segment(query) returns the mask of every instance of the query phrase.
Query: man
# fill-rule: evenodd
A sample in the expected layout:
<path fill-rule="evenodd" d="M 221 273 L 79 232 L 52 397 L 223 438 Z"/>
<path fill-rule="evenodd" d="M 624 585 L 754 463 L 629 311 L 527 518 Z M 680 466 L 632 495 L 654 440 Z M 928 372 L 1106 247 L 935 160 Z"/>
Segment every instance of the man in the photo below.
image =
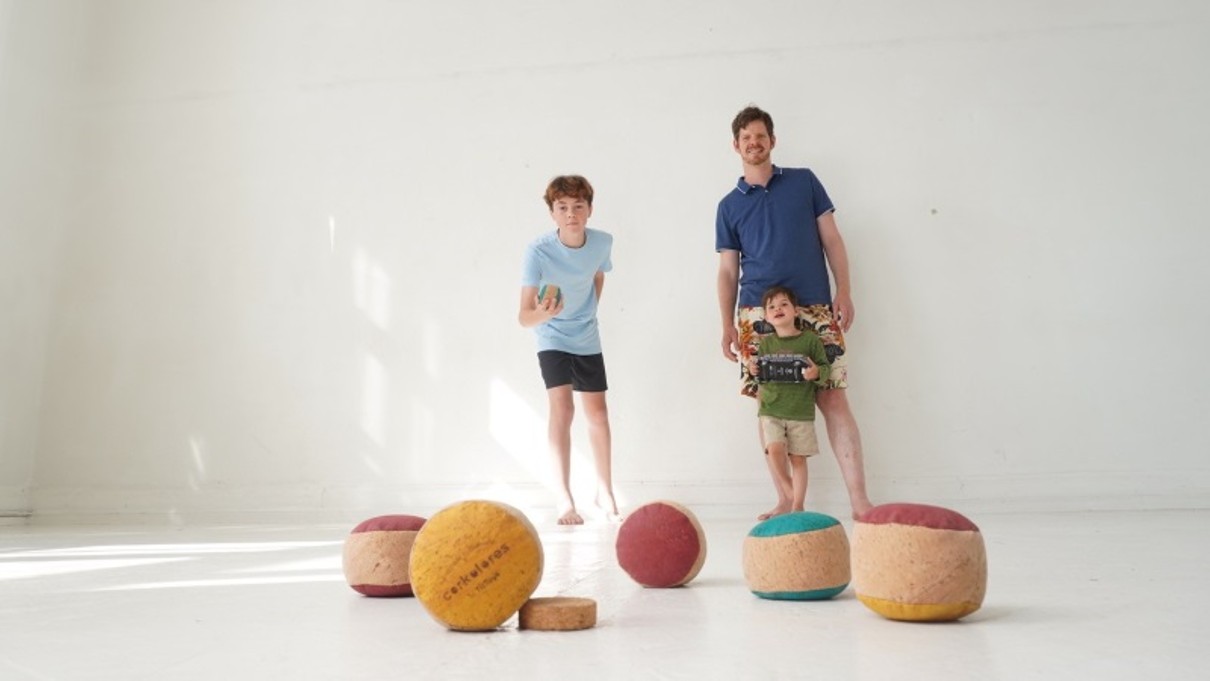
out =
<path fill-rule="evenodd" d="M 716 223 L 716 249 L 719 253 L 718 294 L 723 331 L 722 348 L 725 358 L 741 364 L 742 394 L 756 398 L 757 384 L 747 369 L 749 357 L 755 353 L 761 336 L 768 332 L 761 300 L 762 293 L 776 284 L 792 289 L 799 302 L 798 316 L 820 336 L 833 366 L 827 388 L 818 392 L 817 405 L 824 416 L 828 437 L 843 474 L 854 518 L 872 506 L 866 491 L 860 432 L 847 400 L 847 360 L 842 333 L 850 329 L 854 318 L 847 253 L 834 218 L 834 206 L 817 177 L 807 168 L 781 168 L 772 163 L 771 154 L 776 142 L 771 115 L 756 107 L 743 109 L 732 122 L 733 148 L 741 159 L 744 173 L 735 187 L 719 202 Z M 785 500 L 779 498 L 777 506 L 766 515 L 782 514 Z M 837 287 L 832 293 L 829 269 Z M 779 475 L 771 469 L 776 485 Z"/>

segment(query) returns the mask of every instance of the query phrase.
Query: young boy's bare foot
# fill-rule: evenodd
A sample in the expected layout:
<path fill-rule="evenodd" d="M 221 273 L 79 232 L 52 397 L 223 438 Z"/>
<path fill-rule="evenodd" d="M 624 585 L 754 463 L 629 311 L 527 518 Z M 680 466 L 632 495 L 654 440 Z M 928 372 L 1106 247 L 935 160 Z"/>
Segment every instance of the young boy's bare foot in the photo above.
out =
<path fill-rule="evenodd" d="M 758 520 L 766 520 L 773 517 L 785 514 L 790 512 L 790 506 L 787 504 L 779 504 L 769 511 L 761 514 L 757 516 Z"/>
<path fill-rule="evenodd" d="M 559 518 L 558 521 L 558 525 L 580 525 L 584 524 L 583 518 L 579 515 L 574 507 L 564 512 Z"/>

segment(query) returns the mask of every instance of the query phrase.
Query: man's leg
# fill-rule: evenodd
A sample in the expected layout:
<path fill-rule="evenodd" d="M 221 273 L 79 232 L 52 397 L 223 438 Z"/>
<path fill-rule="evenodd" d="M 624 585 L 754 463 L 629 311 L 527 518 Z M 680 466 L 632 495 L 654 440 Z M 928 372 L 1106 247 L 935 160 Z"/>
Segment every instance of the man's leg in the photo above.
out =
<path fill-rule="evenodd" d="M 599 392 L 581 392 L 581 401 L 584 409 L 590 443 L 593 452 L 597 481 L 596 504 L 610 520 L 616 520 L 620 518 L 612 486 L 611 435 L 605 391 Z"/>
<path fill-rule="evenodd" d="M 571 385 L 563 385 L 548 389 L 549 410 L 548 427 L 548 441 L 553 462 L 556 481 L 560 487 L 559 524 L 583 524 L 583 519 L 577 512 L 570 488 L 571 426 L 574 415 L 574 405 Z"/>
<path fill-rule="evenodd" d="M 824 417 L 830 443 L 838 462 L 847 489 L 854 518 L 872 507 L 866 489 L 862 449 L 859 430 L 851 409 L 844 389 L 829 389 L 819 391 L 816 398 L 818 406 Z"/>

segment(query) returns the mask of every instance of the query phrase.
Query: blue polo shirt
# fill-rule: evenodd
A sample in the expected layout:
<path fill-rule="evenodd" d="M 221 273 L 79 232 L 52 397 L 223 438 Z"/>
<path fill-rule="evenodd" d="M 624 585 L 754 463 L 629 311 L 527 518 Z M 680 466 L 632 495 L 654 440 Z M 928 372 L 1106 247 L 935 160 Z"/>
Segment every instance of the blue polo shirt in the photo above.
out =
<path fill-rule="evenodd" d="M 774 165 L 774 173 L 766 187 L 748 184 L 741 176 L 736 187 L 719 202 L 716 219 L 716 251 L 733 250 L 740 252 L 739 306 L 760 306 L 763 293 L 772 286 L 783 285 L 794 291 L 801 305 L 831 304 L 830 281 L 816 219 L 835 208 L 822 185 L 811 170 L 804 168 L 781 168 Z"/>

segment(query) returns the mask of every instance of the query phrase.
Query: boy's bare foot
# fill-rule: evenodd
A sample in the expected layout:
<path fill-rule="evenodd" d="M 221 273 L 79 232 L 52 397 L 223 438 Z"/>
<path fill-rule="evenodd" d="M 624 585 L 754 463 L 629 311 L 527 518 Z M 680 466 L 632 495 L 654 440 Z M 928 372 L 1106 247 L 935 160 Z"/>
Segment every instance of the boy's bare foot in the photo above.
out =
<path fill-rule="evenodd" d="M 790 507 L 787 505 L 779 504 L 769 511 L 761 514 L 757 516 L 758 520 L 766 520 L 773 517 L 785 514 L 790 512 Z"/>
<path fill-rule="evenodd" d="M 557 521 L 559 525 L 580 525 L 584 524 L 583 518 L 579 515 L 574 507 L 573 507 L 562 514 Z"/>
<path fill-rule="evenodd" d="M 618 523 L 622 521 L 623 517 L 620 513 L 612 496 L 606 496 L 603 502 L 602 497 L 599 493 L 594 500 L 595 506 L 604 514 L 606 521 Z"/>

